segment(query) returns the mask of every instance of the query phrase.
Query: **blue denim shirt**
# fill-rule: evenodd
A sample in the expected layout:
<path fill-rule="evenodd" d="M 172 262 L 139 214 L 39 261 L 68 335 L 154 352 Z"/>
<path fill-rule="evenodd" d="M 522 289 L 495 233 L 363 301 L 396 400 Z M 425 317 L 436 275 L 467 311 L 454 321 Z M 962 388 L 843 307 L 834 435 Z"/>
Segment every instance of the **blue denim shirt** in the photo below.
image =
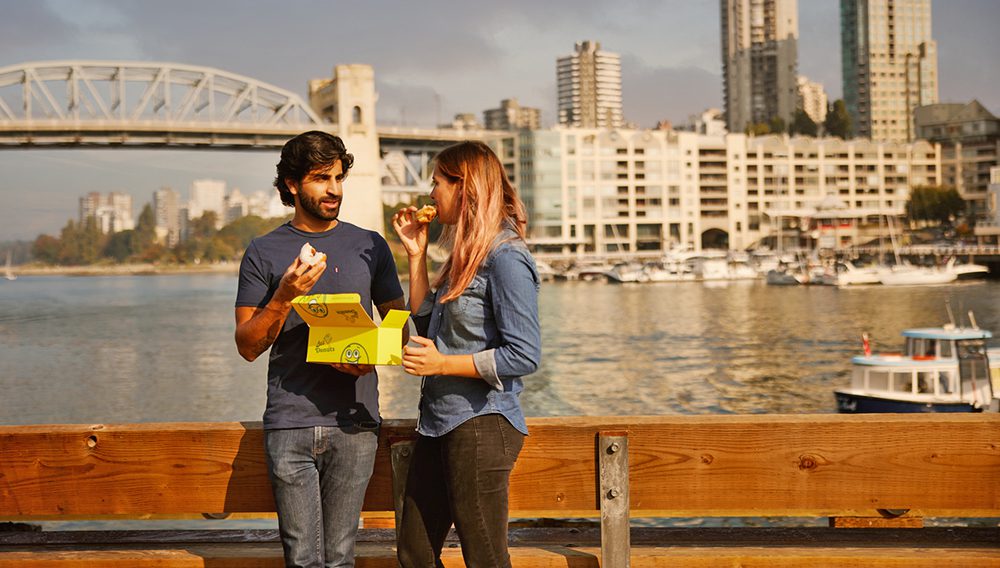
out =
<path fill-rule="evenodd" d="M 523 389 L 522 378 L 538 369 L 541 355 L 541 342 L 538 309 L 539 278 L 534 261 L 523 242 L 508 228 L 499 237 L 501 243 L 494 248 L 462 295 L 445 305 L 438 300 L 447 293 L 447 284 L 427 297 L 417 314 L 417 319 L 430 318 L 425 336 L 433 340 L 441 354 L 472 354 L 476 368 L 482 379 L 447 376 L 430 376 L 423 379 L 419 408 L 418 431 L 424 435 L 434 437 L 442 436 L 471 418 L 487 414 L 502 413 L 519 432 L 528 433 L 518 396 Z"/>

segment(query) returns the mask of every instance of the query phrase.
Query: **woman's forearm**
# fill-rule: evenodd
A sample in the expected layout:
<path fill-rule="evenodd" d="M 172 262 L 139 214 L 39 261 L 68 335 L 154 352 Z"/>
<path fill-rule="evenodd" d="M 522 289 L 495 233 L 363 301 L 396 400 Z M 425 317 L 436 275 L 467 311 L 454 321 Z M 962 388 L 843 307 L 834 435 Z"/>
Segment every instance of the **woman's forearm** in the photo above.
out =
<path fill-rule="evenodd" d="M 473 355 L 444 355 L 443 368 L 440 374 L 455 377 L 474 378 L 479 379 L 481 377 L 475 365 Z"/>
<path fill-rule="evenodd" d="M 412 314 L 416 314 L 423 302 L 429 288 L 429 281 L 426 254 L 415 256 L 409 256 L 409 294 L 410 310 Z"/>

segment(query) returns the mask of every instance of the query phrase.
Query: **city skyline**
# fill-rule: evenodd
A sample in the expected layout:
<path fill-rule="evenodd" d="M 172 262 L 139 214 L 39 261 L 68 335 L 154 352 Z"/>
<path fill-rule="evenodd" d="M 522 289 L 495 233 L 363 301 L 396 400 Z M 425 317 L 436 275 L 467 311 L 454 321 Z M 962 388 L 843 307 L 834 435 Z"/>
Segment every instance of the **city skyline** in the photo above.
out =
<path fill-rule="evenodd" d="M 379 124 L 426 126 L 448 121 L 459 111 L 480 115 L 506 98 L 517 98 L 522 105 L 541 108 L 543 126 L 556 123 L 556 58 L 570 52 L 575 42 L 591 40 L 622 56 L 624 119 L 647 129 L 663 118 L 678 123 L 722 102 L 718 2 L 631 2 L 613 7 L 594 2 L 517 3 L 494 6 L 456 6 L 431 2 L 418 6 L 380 2 L 338 10 L 326 3 L 259 4 L 248 10 L 244 3 L 216 2 L 206 5 L 182 2 L 166 6 L 111 1 L 82 3 L 59 1 L 34 3 L 0 2 L 8 16 L 0 24 L 1 67 L 31 61 L 74 58 L 172 61 L 209 66 L 254 77 L 305 96 L 308 79 L 327 77 L 338 63 L 369 63 L 375 68 Z M 0 240 L 30 239 L 43 232 L 54 233 L 72 216 L 79 196 L 92 191 L 126 191 L 142 204 L 163 184 L 183 192 L 194 179 L 214 176 L 247 193 L 269 188 L 278 152 L 243 153 L 128 150 L 8 150 L 0 154 L 7 205 L 0 214 Z M 938 42 L 941 102 L 964 102 L 977 99 L 994 112 L 1000 109 L 1000 71 L 982 63 L 1000 56 L 1000 41 L 990 31 L 1000 16 L 1000 2 L 950 0 L 934 3 L 934 38 Z M 799 72 L 824 85 L 832 100 L 841 97 L 839 1 L 800 1 Z M 338 14 L 349 24 L 336 26 Z"/>

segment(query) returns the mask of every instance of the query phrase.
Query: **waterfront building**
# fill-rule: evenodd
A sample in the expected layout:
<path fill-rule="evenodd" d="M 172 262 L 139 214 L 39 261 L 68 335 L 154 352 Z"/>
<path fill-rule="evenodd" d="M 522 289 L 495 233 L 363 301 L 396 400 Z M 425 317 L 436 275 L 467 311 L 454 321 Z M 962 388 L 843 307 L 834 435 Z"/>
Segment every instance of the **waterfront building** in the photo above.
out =
<path fill-rule="evenodd" d="M 1000 245 L 1000 167 L 993 167 L 990 171 L 990 175 L 984 213 L 974 229 L 977 240 L 982 244 Z"/>
<path fill-rule="evenodd" d="M 483 126 L 478 120 L 477 116 L 473 113 L 459 113 L 454 115 L 454 117 L 451 123 L 441 124 L 437 127 L 440 129 L 447 129 L 463 131 L 470 130 L 475 131 L 482 130 Z"/>
<path fill-rule="evenodd" d="M 181 238 L 180 199 L 179 193 L 169 187 L 162 187 L 153 193 L 153 206 L 157 239 L 168 247 L 173 247 L 179 243 Z"/>
<path fill-rule="evenodd" d="M 362 227 L 381 232 L 384 228 L 382 209 L 382 187 L 380 171 L 381 156 L 375 113 L 377 95 L 375 91 L 374 70 L 369 64 L 335 65 L 332 78 L 310 80 L 308 85 L 310 105 L 319 116 L 330 123 L 329 130 L 342 138 L 349 152 L 355 156 L 354 164 L 344 185 L 345 205 L 339 218 Z"/>
<path fill-rule="evenodd" d="M 258 216 L 262 218 L 269 218 L 282 217 L 293 214 L 293 209 L 282 204 L 279 196 L 276 190 L 272 188 L 269 191 L 261 190 L 255 192 L 248 197 L 248 214 Z"/>
<path fill-rule="evenodd" d="M 810 118 L 813 122 L 820 126 L 824 123 L 828 109 L 828 97 L 821 83 L 810 81 L 807 77 L 799 75 L 798 80 L 798 108 L 802 109 Z"/>
<path fill-rule="evenodd" d="M 537 108 L 521 106 L 515 98 L 501 100 L 500 108 L 484 110 L 484 122 L 487 130 L 518 130 L 523 129 L 536 130 L 541 127 L 540 121 L 541 111 Z"/>
<path fill-rule="evenodd" d="M 809 219 L 820 217 L 826 220 L 813 227 L 813 233 L 804 235 L 803 245 L 838 248 L 859 244 L 880 236 L 880 216 L 903 217 L 912 186 L 940 184 L 940 146 L 924 141 L 911 143 L 877 142 L 861 139 L 845 141 L 835 137 L 826 138 L 766 136 L 748 139 L 746 171 L 747 179 L 746 221 L 750 230 L 744 238 L 759 239 L 776 233 L 779 226 L 795 229 L 794 223 L 807 223 Z"/>
<path fill-rule="evenodd" d="M 557 63 L 558 123 L 563 125 L 588 128 L 602 127 L 607 128 L 615 128 L 623 125 L 621 67 L 620 58 L 618 54 L 602 50 L 600 42 L 585 41 L 576 43 L 574 54 L 558 58 Z"/>
<path fill-rule="evenodd" d="M 714 136 L 726 135 L 727 131 L 724 115 L 720 109 L 710 108 L 699 114 L 689 116 L 687 124 L 676 129 L 679 130 Z M 660 124 L 669 128 L 669 123 L 665 121 Z"/>
<path fill-rule="evenodd" d="M 931 0 L 841 0 L 842 77 L 845 103 L 857 136 L 883 141 L 907 142 L 916 138 L 913 122 L 914 108 L 938 103 L 938 77 L 936 44 L 931 35 Z"/>
<path fill-rule="evenodd" d="M 226 194 L 226 182 L 222 180 L 205 179 L 193 180 L 190 189 L 189 200 L 187 209 L 188 219 L 193 220 L 200 218 L 206 213 L 213 212 L 216 217 L 215 225 L 217 230 L 223 226 L 226 216 L 225 198 Z"/>
<path fill-rule="evenodd" d="M 876 237 L 881 216 L 902 216 L 911 186 L 937 184 L 940 167 L 939 147 L 923 140 L 912 144 L 784 136 L 708 135 L 672 130 L 622 130 L 561 128 L 521 132 L 518 137 L 516 182 L 529 212 L 529 243 L 539 255 L 564 256 L 662 254 L 673 246 L 686 245 L 696 249 L 746 249 L 774 236 L 779 226 L 835 249 Z M 817 215 L 822 208 L 825 221 L 811 234 L 803 234 L 805 219 Z"/>
<path fill-rule="evenodd" d="M 940 143 L 942 148 L 942 184 L 956 188 L 959 193 L 968 203 L 969 213 L 976 217 L 987 217 L 987 200 L 992 168 L 997 165 L 1000 152 L 1000 120 L 978 102 L 974 100 L 966 104 L 941 103 L 917 108 L 914 112 L 914 121 L 918 138 Z"/>
<path fill-rule="evenodd" d="M 133 214 L 133 200 L 131 195 L 118 192 L 111 192 L 107 194 L 102 194 L 98 192 L 91 192 L 80 198 L 79 205 L 79 221 L 82 226 L 89 217 L 95 219 L 102 233 L 114 233 L 134 229 L 135 225 Z"/>
<path fill-rule="evenodd" d="M 249 199 L 245 196 L 236 188 L 225 197 L 225 215 L 224 224 L 228 224 L 249 214 Z"/>
<path fill-rule="evenodd" d="M 797 104 L 797 52 L 798 30 L 797 0 L 720 0 L 724 99 L 727 128 L 730 133 L 745 132 L 750 124 L 769 123 L 773 118 L 780 118 L 787 125 L 791 124 Z"/>

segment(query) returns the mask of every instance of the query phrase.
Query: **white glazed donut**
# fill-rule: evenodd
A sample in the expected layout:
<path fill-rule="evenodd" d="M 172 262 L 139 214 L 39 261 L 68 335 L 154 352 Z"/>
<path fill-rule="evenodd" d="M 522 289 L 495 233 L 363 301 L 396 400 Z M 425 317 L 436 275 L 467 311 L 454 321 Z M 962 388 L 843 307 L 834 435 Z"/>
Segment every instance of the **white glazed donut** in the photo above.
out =
<path fill-rule="evenodd" d="M 305 243 L 300 251 L 299 258 L 302 262 L 311 266 L 317 264 L 322 261 L 327 257 L 324 253 L 318 252 L 309 243 Z"/>

